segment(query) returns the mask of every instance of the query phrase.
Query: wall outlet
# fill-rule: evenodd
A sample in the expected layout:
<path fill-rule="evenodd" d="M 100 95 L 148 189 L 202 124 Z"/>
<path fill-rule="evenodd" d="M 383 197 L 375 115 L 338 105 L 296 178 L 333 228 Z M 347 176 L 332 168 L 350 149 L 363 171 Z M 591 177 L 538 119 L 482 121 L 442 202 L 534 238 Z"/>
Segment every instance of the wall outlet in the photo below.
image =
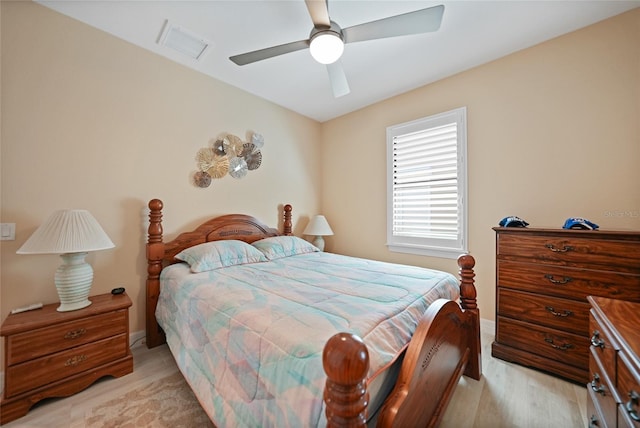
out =
<path fill-rule="evenodd" d="M 1 240 L 15 240 L 15 232 L 16 224 L 14 223 L 0 223 L 0 229 L 1 235 L 0 233 Z"/>

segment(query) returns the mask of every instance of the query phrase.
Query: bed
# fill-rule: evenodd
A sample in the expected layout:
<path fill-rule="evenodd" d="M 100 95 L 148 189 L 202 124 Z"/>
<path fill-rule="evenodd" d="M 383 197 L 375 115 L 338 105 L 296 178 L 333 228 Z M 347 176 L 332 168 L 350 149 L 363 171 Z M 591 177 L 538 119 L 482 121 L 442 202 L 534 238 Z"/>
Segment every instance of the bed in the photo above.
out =
<path fill-rule="evenodd" d="M 162 200 L 150 200 L 147 249 L 148 275 L 146 285 L 146 344 L 151 348 L 167 342 L 182 373 L 210 418 L 220 428 L 227 426 L 437 426 L 462 374 L 477 380 L 481 377 L 480 328 L 473 269 L 475 262 L 471 254 L 458 257 L 459 280 L 443 272 L 324 253 L 292 234 L 292 206 L 283 206 L 281 233 L 249 215 L 233 214 L 216 217 L 170 241 L 163 243 Z"/>

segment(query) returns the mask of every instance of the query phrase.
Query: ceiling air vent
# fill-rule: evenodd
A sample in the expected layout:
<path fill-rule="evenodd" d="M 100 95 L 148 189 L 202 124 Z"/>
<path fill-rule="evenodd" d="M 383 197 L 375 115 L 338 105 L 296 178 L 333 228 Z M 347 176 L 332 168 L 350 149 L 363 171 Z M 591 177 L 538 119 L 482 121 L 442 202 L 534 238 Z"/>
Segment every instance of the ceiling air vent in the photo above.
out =
<path fill-rule="evenodd" d="M 161 33 L 158 40 L 159 45 L 168 47 L 189 57 L 196 60 L 201 60 L 209 50 L 211 43 L 205 39 L 182 27 L 171 24 L 167 20 Z"/>

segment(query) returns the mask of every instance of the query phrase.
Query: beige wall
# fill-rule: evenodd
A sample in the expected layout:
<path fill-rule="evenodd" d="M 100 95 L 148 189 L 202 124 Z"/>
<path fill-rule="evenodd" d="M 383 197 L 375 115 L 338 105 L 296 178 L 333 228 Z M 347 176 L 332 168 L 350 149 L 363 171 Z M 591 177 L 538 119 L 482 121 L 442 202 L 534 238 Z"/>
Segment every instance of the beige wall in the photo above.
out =
<path fill-rule="evenodd" d="M 537 227 L 560 227 L 568 216 L 583 216 L 605 228 L 640 230 L 640 51 L 640 8 L 630 12 L 451 77 L 323 124 L 323 166 L 322 209 L 336 234 L 326 247 L 336 252 L 395 262 L 436 267 L 456 273 L 457 267 L 454 260 L 404 255 L 386 250 L 386 127 L 467 105 L 469 189 L 469 250 L 475 256 L 479 304 L 482 318 L 494 319 L 495 237 L 491 229 L 505 215 L 518 215 Z"/>
<path fill-rule="evenodd" d="M 1 242 L 0 316 L 3 320 L 13 308 L 40 301 L 46 303 L 58 301 L 52 277 L 61 259 L 56 255 L 15 255 L 16 251 L 46 217 L 57 208 L 86 208 L 96 217 L 117 247 L 90 254 L 87 259 L 94 267 L 93 294 L 104 293 L 123 285 L 135 303 L 131 311 L 131 332 L 143 330 L 146 221 L 148 199 L 159 197 L 165 201 L 164 231 L 167 238 L 216 214 L 248 211 L 272 226 L 279 224 L 279 204 L 292 203 L 297 231 L 305 226 L 308 217 L 318 212 L 320 199 L 320 124 L 146 51 L 31 2 L 2 2 L 2 212 L 2 222 L 17 222 L 16 240 Z M 203 189 L 191 185 L 196 152 L 222 133 L 230 132 L 245 139 L 250 131 L 260 132 L 265 138 L 262 166 L 239 181 L 228 176 Z"/>

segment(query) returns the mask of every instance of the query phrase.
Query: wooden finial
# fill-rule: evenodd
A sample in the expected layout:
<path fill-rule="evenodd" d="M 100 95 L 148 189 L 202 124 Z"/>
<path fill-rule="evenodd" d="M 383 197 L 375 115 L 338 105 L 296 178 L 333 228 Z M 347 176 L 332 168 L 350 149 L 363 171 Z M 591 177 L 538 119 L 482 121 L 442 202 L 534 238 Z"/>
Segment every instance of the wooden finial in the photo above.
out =
<path fill-rule="evenodd" d="M 475 274 L 473 269 L 475 265 L 475 260 L 470 254 L 464 254 L 459 256 L 457 261 L 459 268 L 461 300 L 461 305 L 463 309 L 477 309 L 477 303 L 476 299 L 477 295 L 476 289 L 474 283 Z"/>
<path fill-rule="evenodd" d="M 289 203 L 284 206 L 284 213 L 283 234 L 286 235 L 292 235 L 292 219 L 291 221 L 292 213 L 292 207 Z"/>
<path fill-rule="evenodd" d="M 327 427 L 366 427 L 366 411 L 369 397 L 366 387 L 366 378 L 369 367 L 369 357 L 367 347 L 360 338 L 355 335 L 346 333 L 338 333 L 328 340 L 323 352 L 323 364 L 327 379 L 324 397 L 326 408 Z"/>

